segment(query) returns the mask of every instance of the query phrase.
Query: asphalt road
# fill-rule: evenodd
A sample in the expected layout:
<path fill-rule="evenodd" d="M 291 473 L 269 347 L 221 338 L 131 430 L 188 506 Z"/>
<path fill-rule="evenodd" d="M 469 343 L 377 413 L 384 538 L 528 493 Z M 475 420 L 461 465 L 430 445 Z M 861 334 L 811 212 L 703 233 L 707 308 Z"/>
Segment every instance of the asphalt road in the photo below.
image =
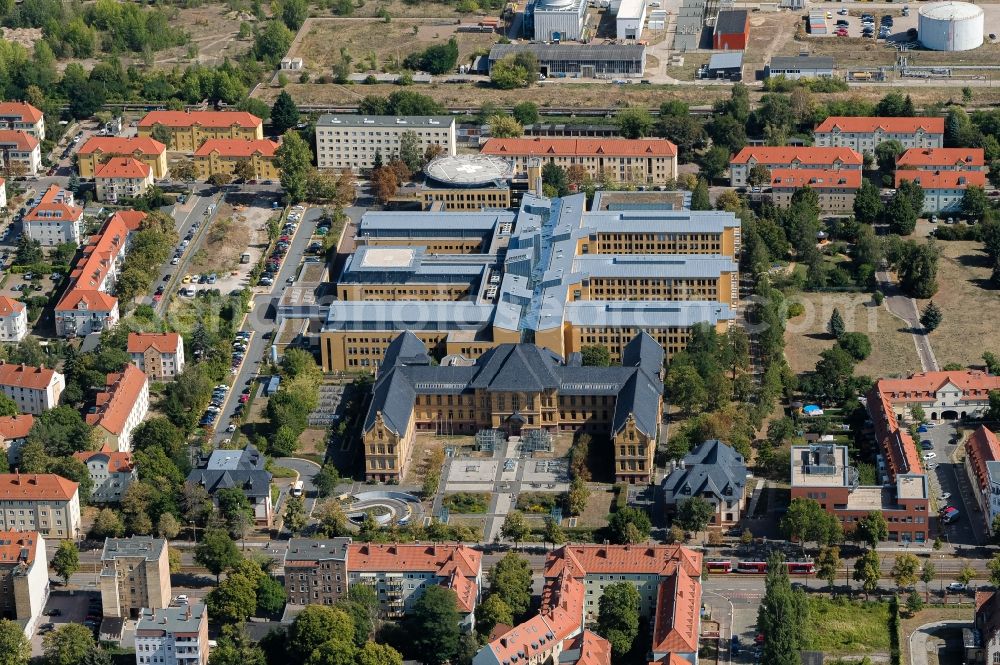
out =
<path fill-rule="evenodd" d="M 304 508 L 307 515 L 311 517 L 318 498 L 316 487 L 313 482 L 313 476 L 319 471 L 320 466 L 314 462 L 299 458 L 283 457 L 275 460 L 276 464 L 296 471 L 299 475 L 298 479 L 303 482 L 304 502 Z M 282 486 L 282 491 L 274 508 L 276 514 L 286 495 L 286 488 Z"/>
<path fill-rule="evenodd" d="M 920 320 L 920 313 L 915 301 L 902 293 L 898 286 L 887 272 L 882 271 L 875 273 L 882 291 L 886 295 L 885 303 L 890 313 L 905 322 L 911 332 L 923 371 L 937 371 L 939 367 L 928 337 L 924 332 Z"/>

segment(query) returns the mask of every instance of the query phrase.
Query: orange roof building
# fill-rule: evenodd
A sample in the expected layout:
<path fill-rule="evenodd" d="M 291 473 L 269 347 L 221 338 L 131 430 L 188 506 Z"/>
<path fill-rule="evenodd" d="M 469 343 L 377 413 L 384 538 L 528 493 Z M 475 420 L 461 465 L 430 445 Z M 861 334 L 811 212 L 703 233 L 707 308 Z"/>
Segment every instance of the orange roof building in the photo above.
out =
<path fill-rule="evenodd" d="M 150 137 L 157 126 L 162 127 L 170 137 L 166 144 L 167 150 L 193 152 L 198 149 L 205 140 L 216 138 L 249 139 L 263 139 L 262 123 L 261 119 L 247 112 L 231 111 L 151 111 L 138 123 L 138 135 L 142 137 Z"/>
<path fill-rule="evenodd" d="M 275 180 L 279 178 L 279 172 L 274 163 L 275 154 L 281 144 L 265 139 L 219 139 L 207 139 L 194 154 L 194 162 L 198 179 L 206 180 L 214 175 L 224 175 L 235 177 L 236 166 L 241 162 L 248 162 L 253 168 L 253 176 L 250 180 Z"/>
<path fill-rule="evenodd" d="M 27 335 L 27 312 L 24 303 L 5 296 L 0 296 L 0 341 L 17 343 Z"/>
<path fill-rule="evenodd" d="M 819 207 L 821 211 L 832 213 L 845 213 L 853 211 L 854 200 L 862 182 L 862 171 L 858 169 L 806 169 L 796 168 L 771 170 L 771 200 L 777 207 L 789 207 L 796 191 L 807 187 L 816 193 Z"/>
<path fill-rule="evenodd" d="M 971 185 L 984 187 L 986 183 L 986 171 L 930 170 L 896 170 L 895 175 L 895 186 L 899 187 L 903 181 L 910 181 L 919 185 L 924 192 L 923 213 L 940 213 L 959 212 L 966 189 Z"/>
<path fill-rule="evenodd" d="M 44 114 L 37 108 L 26 102 L 6 101 L 0 103 L 0 129 L 26 132 L 40 141 L 45 140 Z"/>
<path fill-rule="evenodd" d="M 58 405 L 59 398 L 65 387 L 65 380 L 63 375 L 49 368 L 6 363 L 0 363 L 0 390 L 14 400 L 20 412 L 37 415 Z"/>
<path fill-rule="evenodd" d="M 32 635 L 44 618 L 43 611 L 49 595 L 49 583 L 45 542 L 38 531 L 20 530 L 0 531 L 0 610 L 6 618 L 12 618 L 22 625 L 26 634 Z"/>
<path fill-rule="evenodd" d="M 609 177 L 615 181 L 629 183 L 660 183 L 675 179 L 677 175 L 677 146 L 666 139 L 620 139 L 535 137 L 531 138 L 490 138 L 482 148 L 481 153 L 513 159 L 516 171 L 527 173 L 530 160 L 540 160 L 541 164 L 553 163 L 567 170 L 570 166 L 583 167 L 594 178 Z"/>
<path fill-rule="evenodd" d="M 87 140 L 77 153 L 77 162 L 80 178 L 93 178 L 105 160 L 111 157 L 129 157 L 144 163 L 150 167 L 154 179 L 164 179 L 167 175 L 166 145 L 148 136 L 126 137 L 106 137 L 96 136 Z"/>
<path fill-rule="evenodd" d="M 763 165 L 773 172 L 777 169 L 830 170 L 857 170 L 860 174 L 863 164 L 863 156 L 851 148 L 839 147 L 749 146 L 744 148 L 732 158 L 730 163 L 731 187 L 744 187 L 748 185 L 748 174 L 755 165 Z"/>
<path fill-rule="evenodd" d="M 5 167 L 8 161 L 13 165 L 22 170 L 24 175 L 36 176 L 41 168 L 40 140 L 33 135 L 25 131 L 8 129 L 0 129 L 0 161 Z"/>
<path fill-rule="evenodd" d="M 80 509 L 78 484 L 54 474 L 28 474 L 16 473 L 0 474 L 0 530 L 37 531 L 44 537 L 61 539 L 76 538 L 80 536 Z"/>
<path fill-rule="evenodd" d="M 176 377 L 184 368 L 184 350 L 183 341 L 180 335 L 176 333 L 129 333 L 127 350 L 131 357 L 133 363 L 150 378 L 154 380 L 170 380 Z"/>
<path fill-rule="evenodd" d="M 106 376 L 106 390 L 97 395 L 95 409 L 86 415 L 87 424 L 96 426 L 104 441 L 103 449 L 126 452 L 130 450 L 131 432 L 142 422 L 148 410 L 149 402 L 148 380 L 145 374 L 134 365 L 128 364 L 121 373 L 111 373 Z"/>
<path fill-rule="evenodd" d="M 134 199 L 143 195 L 153 183 L 153 170 L 149 165 L 132 157 L 114 157 L 109 160 L 97 166 L 94 174 L 97 193 L 97 200 L 113 202 L 130 199 Z"/>
<path fill-rule="evenodd" d="M 920 148 L 943 148 L 944 117 L 862 117 L 830 116 L 814 129 L 815 144 L 820 147 L 843 146 L 850 147 L 862 154 L 866 152 L 873 154 L 876 147 L 885 140 L 898 140 L 905 149 Z"/>
<path fill-rule="evenodd" d="M 914 170 L 945 171 L 949 170 L 964 171 L 980 171 L 985 170 L 985 154 L 983 148 L 927 148 L 923 149 L 910 149 L 903 153 L 896 161 L 896 168 L 903 170 Z"/>
<path fill-rule="evenodd" d="M 16 468 L 20 460 L 21 450 L 34 423 L 34 417 L 30 414 L 21 414 L 14 416 L 8 416 L 0 417 L 0 450 L 5 452 L 11 468 Z"/>
<path fill-rule="evenodd" d="M 131 452 L 126 452 L 103 449 L 99 451 L 86 451 L 73 453 L 73 457 L 86 464 L 90 476 L 93 483 L 90 499 L 91 503 L 120 503 L 122 496 L 136 477 L 136 471 L 134 462 Z"/>
<path fill-rule="evenodd" d="M 398 618 L 404 616 L 428 585 L 440 585 L 455 590 L 463 626 L 471 629 L 474 621 L 474 612 L 479 600 L 482 583 L 482 553 L 464 545 L 430 544 L 393 544 L 351 543 L 347 548 L 348 585 L 363 584 L 383 585 L 389 590 L 385 598 L 380 598 L 387 616 Z"/>
<path fill-rule="evenodd" d="M 980 426 L 966 441 L 964 467 L 975 494 L 980 512 L 984 520 L 986 529 L 991 535 L 995 535 L 994 520 L 1000 513 L 1000 441 L 992 431 L 984 426 Z"/>
<path fill-rule="evenodd" d="M 25 231 L 31 239 L 39 241 L 43 246 L 54 246 L 65 243 L 72 243 L 78 247 L 81 243 L 83 216 L 83 208 L 76 206 L 72 192 L 53 184 L 46 190 L 38 204 L 27 213 L 23 221 Z"/>

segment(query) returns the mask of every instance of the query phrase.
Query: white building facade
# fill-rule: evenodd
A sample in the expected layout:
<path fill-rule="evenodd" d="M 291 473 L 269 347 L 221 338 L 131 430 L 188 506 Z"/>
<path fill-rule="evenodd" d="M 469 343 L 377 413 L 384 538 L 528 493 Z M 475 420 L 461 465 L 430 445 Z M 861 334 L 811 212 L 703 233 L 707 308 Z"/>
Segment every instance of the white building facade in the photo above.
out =
<path fill-rule="evenodd" d="M 10 364 L 0 364 L 0 390 L 15 401 L 20 412 L 38 415 L 56 406 L 65 387 L 65 379 L 62 374 L 48 368 Z"/>
<path fill-rule="evenodd" d="M 435 145 L 442 155 L 454 156 L 456 152 L 456 123 L 454 118 L 449 116 L 404 116 L 322 115 L 316 123 L 316 134 L 317 165 L 321 169 L 350 169 L 356 172 L 371 169 L 375 163 L 377 154 L 385 164 L 399 154 L 401 137 L 411 131 L 416 137 L 422 155 L 430 147 Z"/>
<path fill-rule="evenodd" d="M 210 651 L 208 636 L 208 613 L 205 605 L 198 603 L 165 608 L 143 609 L 136 627 L 135 646 L 136 665 L 207 665 Z"/>
<path fill-rule="evenodd" d="M 28 331 L 26 306 L 22 303 L 5 296 L 0 296 L 0 341 L 14 343 L 18 342 L 25 337 Z"/>

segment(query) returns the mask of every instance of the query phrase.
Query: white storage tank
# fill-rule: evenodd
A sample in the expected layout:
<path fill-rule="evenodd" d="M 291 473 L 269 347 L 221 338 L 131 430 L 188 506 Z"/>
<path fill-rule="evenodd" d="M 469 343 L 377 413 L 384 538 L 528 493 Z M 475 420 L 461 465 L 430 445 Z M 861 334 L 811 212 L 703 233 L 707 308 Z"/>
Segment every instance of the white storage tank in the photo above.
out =
<path fill-rule="evenodd" d="M 962 51 L 974 49 L 982 45 L 984 32 L 984 13 L 981 7 L 965 2 L 937 2 L 919 8 L 918 37 L 923 46 L 928 49 L 942 51 Z"/>

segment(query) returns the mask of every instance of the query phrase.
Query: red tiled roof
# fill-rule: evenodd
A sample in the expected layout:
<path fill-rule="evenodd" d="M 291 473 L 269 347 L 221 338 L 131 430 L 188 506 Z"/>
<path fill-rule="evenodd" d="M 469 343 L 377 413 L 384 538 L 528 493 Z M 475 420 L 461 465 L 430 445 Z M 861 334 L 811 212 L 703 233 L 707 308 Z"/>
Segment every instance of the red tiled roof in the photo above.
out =
<path fill-rule="evenodd" d="M 110 295 L 99 291 L 99 287 L 123 250 L 130 232 L 145 218 L 146 214 L 135 211 L 122 211 L 109 218 L 98 235 L 92 237 L 70 275 L 73 284 L 56 306 L 56 311 L 74 310 L 81 300 L 86 301 L 89 309 L 97 308 L 97 311 L 111 311 L 118 300 Z"/>
<path fill-rule="evenodd" d="M 10 416 L 0 417 L 0 436 L 9 441 L 26 438 L 32 427 L 34 422 L 34 416 L 31 414 L 21 414 L 14 416 Z"/>
<path fill-rule="evenodd" d="M 146 164 L 131 157 L 116 157 L 103 164 L 99 165 L 95 171 L 95 177 L 102 178 L 115 178 L 144 179 L 148 178 L 151 172 L 151 168 Z"/>
<path fill-rule="evenodd" d="M 482 553 L 463 545 L 445 545 L 351 543 L 348 547 L 348 571 L 354 572 L 431 571 L 442 577 L 449 576 L 455 570 L 468 577 L 477 577 L 481 570 Z"/>
<path fill-rule="evenodd" d="M 127 349 L 129 353 L 144 353 L 150 346 L 160 353 L 176 353 L 180 343 L 180 335 L 176 333 L 137 333 L 133 332 L 128 335 Z"/>
<path fill-rule="evenodd" d="M 95 136 L 87 140 L 79 150 L 77 154 L 86 155 L 97 152 L 105 154 L 132 155 L 136 154 L 147 155 L 160 155 L 166 151 L 165 145 L 150 137 L 137 136 L 133 137 L 103 137 Z"/>
<path fill-rule="evenodd" d="M 108 374 L 106 378 L 107 390 L 98 394 L 96 400 L 97 411 L 86 415 L 86 420 L 88 424 L 100 426 L 111 434 L 120 435 L 127 420 L 147 383 L 147 376 L 134 365 L 130 364 L 125 367 L 124 372 Z"/>
<path fill-rule="evenodd" d="M 736 164 L 747 164 L 751 158 L 757 162 L 765 165 L 774 164 L 778 165 L 800 163 L 806 165 L 832 165 L 839 161 L 844 164 L 863 166 L 863 156 L 849 147 L 814 147 L 770 146 L 744 147 L 730 162 Z"/>
<path fill-rule="evenodd" d="M 59 185 L 53 184 L 44 193 L 38 205 L 27 213 L 24 221 L 67 221 L 80 219 L 83 214 L 83 208 L 66 203 L 73 198 L 71 192 L 62 189 Z"/>
<path fill-rule="evenodd" d="M 981 371 L 967 370 L 965 371 L 942 371 L 918 373 L 902 379 L 880 379 L 876 385 L 877 389 L 893 403 L 900 402 L 917 402 L 932 399 L 935 393 L 949 382 L 961 391 L 964 398 L 988 399 L 988 393 L 992 390 L 1000 389 L 1000 376 L 994 376 Z"/>
<path fill-rule="evenodd" d="M 18 387 L 29 389 L 44 390 L 50 385 L 56 372 L 50 368 L 4 363 L 0 367 L 0 385 Z"/>
<path fill-rule="evenodd" d="M 565 640 L 563 646 L 563 653 L 569 650 L 575 650 L 579 651 L 579 657 L 572 665 L 611 665 L 611 645 L 606 639 L 589 630 L 585 630 L 574 638 Z"/>
<path fill-rule="evenodd" d="M 598 156 L 621 157 L 672 157 L 677 155 L 676 145 L 665 139 L 599 139 L 577 138 L 553 138 L 538 137 L 534 138 L 490 138 L 480 151 L 484 154 L 507 156 Z"/>
<path fill-rule="evenodd" d="M 34 561 L 38 546 L 42 541 L 40 534 L 34 531 L 0 531 L 0 566 L 5 566 L 22 562 L 30 566 Z"/>
<path fill-rule="evenodd" d="M 944 170 L 933 171 L 911 170 L 896 170 L 895 175 L 895 186 L 898 187 L 904 181 L 911 181 L 919 184 L 922 189 L 949 189 L 964 188 L 970 185 L 984 186 L 986 182 L 986 173 L 982 171 L 966 171 Z"/>
<path fill-rule="evenodd" d="M 1000 442 L 992 431 L 981 425 L 969 438 L 965 444 L 965 450 L 974 471 L 980 490 L 988 491 L 990 483 L 987 462 L 1000 460 Z"/>
<path fill-rule="evenodd" d="M 0 500 L 70 500 L 77 491 L 79 484 L 54 474 L 39 474 L 11 473 L 9 474 L 0 474 Z"/>
<path fill-rule="evenodd" d="M 670 574 L 678 564 L 691 575 L 700 575 L 702 564 L 702 556 L 699 552 L 677 545 L 566 545 L 550 553 L 546 560 L 544 574 L 547 579 L 561 574 L 563 570 L 568 569 L 575 575 L 584 574 Z"/>
<path fill-rule="evenodd" d="M 26 102 L 7 101 L 5 102 L 0 102 L 0 116 L 20 116 L 22 121 L 29 121 L 33 124 L 43 119 L 43 113 L 38 109 L 32 105 Z"/>
<path fill-rule="evenodd" d="M 117 218 L 125 227 L 129 233 L 137 231 L 141 228 L 141 224 L 148 216 L 146 212 L 134 210 L 122 210 L 115 213 L 111 219 Z"/>
<path fill-rule="evenodd" d="M 187 127 L 198 125 L 205 127 L 230 127 L 235 125 L 247 128 L 254 128 L 262 125 L 261 119 L 247 112 L 228 111 L 151 111 L 139 122 L 138 127 L 152 127 L 158 123 L 169 127 Z"/>
<path fill-rule="evenodd" d="M 267 139 L 208 139 L 195 151 L 195 156 L 207 156 L 216 151 L 222 156 L 233 157 L 249 157 L 258 153 L 264 157 L 273 157 L 280 144 Z"/>
<path fill-rule="evenodd" d="M 884 380 L 880 380 L 868 395 L 868 408 L 879 444 L 885 455 L 890 478 L 894 481 L 898 474 L 915 473 L 922 473 L 919 454 L 908 430 L 900 427 L 890 398 L 878 388 Z"/>
<path fill-rule="evenodd" d="M 862 169 L 798 169 L 771 169 L 771 187 L 780 189 L 808 187 L 816 189 L 838 188 L 845 189 L 859 189 L 862 181 Z"/>
<path fill-rule="evenodd" d="M 698 649 L 699 631 L 699 617 L 701 602 L 701 586 L 697 576 L 690 575 L 679 566 L 674 574 L 660 582 L 658 590 L 652 649 L 653 653 L 696 653 Z"/>
<path fill-rule="evenodd" d="M 12 299 L 6 296 L 0 296 L 0 317 L 7 317 L 15 313 L 18 313 L 24 310 L 24 304 L 18 301 Z"/>
<path fill-rule="evenodd" d="M 451 575 L 443 585 L 444 586 L 451 589 L 455 592 L 459 609 L 467 613 L 474 611 L 479 590 L 474 577 L 467 577 L 456 570 Z"/>
<path fill-rule="evenodd" d="M 921 128 L 925 133 L 943 134 L 945 122 L 944 117 L 863 117 L 831 116 L 822 122 L 813 132 L 818 133 L 830 133 L 836 128 L 842 132 L 851 133 L 872 133 L 878 130 L 888 133 L 914 133 Z"/>
<path fill-rule="evenodd" d="M 985 165 L 984 148 L 913 148 L 905 151 L 896 161 L 896 168 L 910 167 L 917 169 L 924 167 L 934 167 L 960 165 L 970 167 L 981 167 Z"/>
<path fill-rule="evenodd" d="M 21 130 L 0 130 L 0 144 L 9 145 L 14 145 L 18 151 L 32 151 L 37 147 L 39 143 L 36 137 Z"/>
<path fill-rule="evenodd" d="M 72 288 L 65 294 L 56 307 L 56 311 L 64 311 L 75 310 L 82 301 L 87 304 L 87 311 L 102 312 L 111 312 L 117 305 L 117 298 L 96 290 L 90 289 Z"/>
<path fill-rule="evenodd" d="M 108 463 L 108 472 L 115 473 L 132 471 L 134 467 L 134 462 L 131 452 L 111 451 L 100 450 L 102 451 L 87 451 L 74 453 L 73 457 L 86 464 L 92 458 L 100 456 L 106 458 Z"/>

